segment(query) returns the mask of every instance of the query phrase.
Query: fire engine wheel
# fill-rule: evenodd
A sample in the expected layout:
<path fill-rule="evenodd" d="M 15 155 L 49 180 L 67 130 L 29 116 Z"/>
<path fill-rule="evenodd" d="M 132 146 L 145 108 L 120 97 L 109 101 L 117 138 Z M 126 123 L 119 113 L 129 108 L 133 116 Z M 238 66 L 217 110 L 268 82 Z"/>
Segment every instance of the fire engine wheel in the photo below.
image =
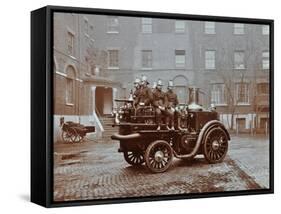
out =
<path fill-rule="evenodd" d="M 224 131 L 220 128 L 214 128 L 207 133 L 203 147 L 203 151 L 205 159 L 210 163 L 218 163 L 222 161 L 225 157 L 227 153 L 228 147 L 228 140 L 226 135 Z"/>
<path fill-rule="evenodd" d="M 160 173 L 165 171 L 168 169 L 172 162 L 173 156 L 173 150 L 169 144 L 169 143 L 163 140 L 158 140 L 156 141 L 155 141 L 148 146 L 145 153 L 145 159 L 146 165 L 152 172 L 156 173 Z"/>
<path fill-rule="evenodd" d="M 144 163 L 144 157 L 142 153 L 140 152 L 130 151 L 126 151 L 122 154 L 124 154 L 124 158 L 128 164 L 129 163 L 131 165 L 140 165 Z"/>

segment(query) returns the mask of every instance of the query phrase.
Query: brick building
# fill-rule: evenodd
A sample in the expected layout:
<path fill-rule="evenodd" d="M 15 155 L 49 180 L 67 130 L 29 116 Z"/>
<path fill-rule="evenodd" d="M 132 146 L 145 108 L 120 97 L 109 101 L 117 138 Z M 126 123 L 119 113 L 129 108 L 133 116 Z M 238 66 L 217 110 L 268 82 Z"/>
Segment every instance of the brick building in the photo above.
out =
<path fill-rule="evenodd" d="M 121 84 L 108 77 L 105 78 L 100 72 L 99 68 L 92 66 L 95 54 L 91 51 L 95 41 L 93 31 L 93 16 L 80 15 L 67 13 L 55 13 L 54 16 L 54 100 L 54 134 L 55 140 L 60 140 L 60 134 L 59 121 L 60 117 L 64 117 L 65 121 L 69 121 L 79 122 L 86 125 L 94 125 L 97 130 L 93 137 L 100 138 L 102 135 L 104 128 L 101 120 L 103 115 L 111 113 L 113 106 L 113 100 L 117 95 L 118 87 L 119 89 Z"/>
<path fill-rule="evenodd" d="M 188 96 L 187 87 L 192 86 L 201 87 L 202 93 L 200 100 L 201 104 L 207 107 L 211 103 L 215 103 L 223 121 L 227 127 L 241 132 L 258 131 L 264 131 L 268 128 L 269 108 L 269 26 L 235 23 L 188 21 L 180 20 L 141 18 L 94 15 L 56 13 L 54 17 L 54 35 L 55 109 L 55 129 L 58 130 L 58 118 L 63 116 L 70 120 L 79 121 L 84 124 L 94 124 L 98 127 L 96 135 L 100 137 L 104 129 L 103 117 L 111 112 L 115 97 L 123 98 L 128 96 L 133 86 L 132 81 L 145 73 L 151 83 L 161 77 L 166 85 L 169 80 L 173 80 L 180 102 L 185 103 Z"/>

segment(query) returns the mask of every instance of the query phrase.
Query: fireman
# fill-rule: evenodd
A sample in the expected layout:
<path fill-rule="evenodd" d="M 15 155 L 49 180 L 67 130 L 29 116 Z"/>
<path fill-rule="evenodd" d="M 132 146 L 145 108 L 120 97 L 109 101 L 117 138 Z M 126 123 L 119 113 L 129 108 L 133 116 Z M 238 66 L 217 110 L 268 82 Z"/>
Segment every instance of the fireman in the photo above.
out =
<path fill-rule="evenodd" d="M 148 86 L 149 82 L 148 83 L 147 78 L 144 74 L 141 79 L 140 87 L 139 87 L 137 95 L 135 98 L 135 105 L 136 107 L 145 106 L 149 106 L 151 103 L 153 96 L 151 90 Z"/>
<path fill-rule="evenodd" d="M 136 100 L 138 96 L 140 89 L 141 83 L 140 85 L 141 82 L 139 78 L 137 77 L 134 82 L 134 86 L 133 99 Z"/>
<path fill-rule="evenodd" d="M 153 104 L 155 108 L 156 116 L 157 130 L 160 130 L 161 128 L 162 112 L 164 116 L 165 110 L 165 94 L 162 90 L 162 85 L 163 87 L 162 81 L 160 78 L 157 82 L 156 88 L 153 93 Z"/>
<path fill-rule="evenodd" d="M 158 82 L 154 81 L 152 87 L 152 92 L 153 94 L 156 89 L 157 83 Z"/>
<path fill-rule="evenodd" d="M 167 117 L 166 118 L 166 124 L 172 123 L 171 124 L 171 129 L 174 130 L 174 124 L 175 116 L 179 119 L 179 112 L 176 111 L 176 106 L 179 104 L 177 95 L 173 90 L 173 81 L 170 80 L 168 83 L 167 91 L 165 94 L 166 109 L 166 113 Z M 180 126 L 180 124 L 178 124 L 178 128 L 181 129 Z M 181 121 L 178 121 L 178 122 L 179 123 Z"/>

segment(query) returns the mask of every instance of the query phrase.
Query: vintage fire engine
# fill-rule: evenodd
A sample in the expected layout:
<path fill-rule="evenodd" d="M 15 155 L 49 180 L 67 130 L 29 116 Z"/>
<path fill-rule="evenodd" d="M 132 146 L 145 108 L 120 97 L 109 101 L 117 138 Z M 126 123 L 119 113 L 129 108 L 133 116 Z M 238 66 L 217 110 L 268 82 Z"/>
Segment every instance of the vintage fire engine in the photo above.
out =
<path fill-rule="evenodd" d="M 189 88 L 189 100 L 188 104 L 179 105 L 177 110 L 180 118 L 180 129 L 172 130 L 165 130 L 164 128 L 160 130 L 156 130 L 155 115 L 154 107 L 150 106 L 145 106 L 138 109 L 134 108 L 132 99 L 124 100 L 114 100 L 123 104 L 113 112 L 115 119 L 113 126 L 119 126 L 119 133 L 112 134 L 111 138 L 120 142 L 119 152 L 123 152 L 125 160 L 132 165 L 140 165 L 145 163 L 146 167 L 155 173 L 163 172 L 167 170 L 171 164 L 174 157 L 182 159 L 191 159 L 199 154 L 203 154 L 208 163 L 217 163 L 223 161 L 227 153 L 230 136 L 224 125 L 219 120 L 219 116 L 214 106 L 207 109 L 198 104 L 199 98 L 199 88 Z"/>

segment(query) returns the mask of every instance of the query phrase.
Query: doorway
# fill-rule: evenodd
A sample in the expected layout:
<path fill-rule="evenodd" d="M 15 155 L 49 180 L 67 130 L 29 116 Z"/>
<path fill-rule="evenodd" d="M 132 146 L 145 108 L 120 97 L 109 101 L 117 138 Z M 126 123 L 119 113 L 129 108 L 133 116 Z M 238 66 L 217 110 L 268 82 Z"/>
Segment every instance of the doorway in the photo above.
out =
<path fill-rule="evenodd" d="M 95 106 L 97 114 L 101 116 L 110 115 L 112 110 L 113 104 L 113 92 L 112 88 L 108 87 L 102 87 L 98 86 L 95 91 Z"/>

